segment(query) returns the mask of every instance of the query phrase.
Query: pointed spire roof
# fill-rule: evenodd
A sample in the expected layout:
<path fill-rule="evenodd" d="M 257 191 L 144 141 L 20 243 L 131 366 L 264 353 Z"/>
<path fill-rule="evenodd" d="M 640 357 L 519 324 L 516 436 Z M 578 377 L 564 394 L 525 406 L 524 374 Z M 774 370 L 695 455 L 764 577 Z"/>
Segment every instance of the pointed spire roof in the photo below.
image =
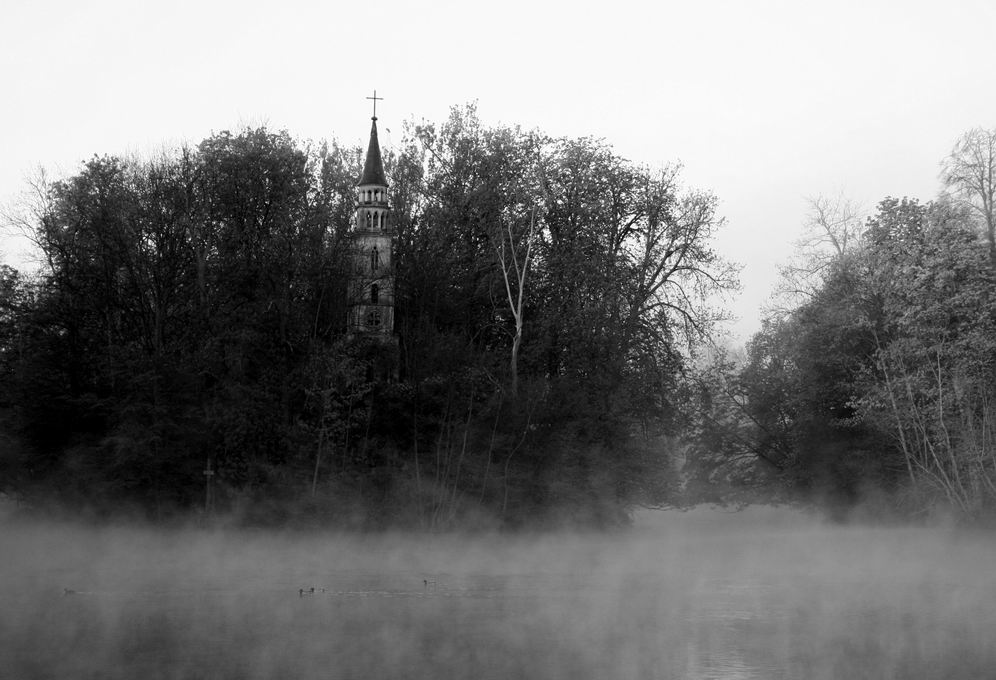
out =
<path fill-rule="evenodd" d="M 379 185 L 386 186 L 387 184 L 383 166 L 378 138 L 376 122 L 377 119 L 375 115 L 372 119 L 372 124 L 368 149 L 362 175 L 357 185 Z"/>

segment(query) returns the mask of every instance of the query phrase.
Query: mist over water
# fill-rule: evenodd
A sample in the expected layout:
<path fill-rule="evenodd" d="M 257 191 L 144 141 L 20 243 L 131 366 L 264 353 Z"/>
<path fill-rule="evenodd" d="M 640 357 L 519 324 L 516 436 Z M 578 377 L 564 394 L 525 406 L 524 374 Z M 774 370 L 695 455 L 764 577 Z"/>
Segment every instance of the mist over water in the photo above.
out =
<path fill-rule="evenodd" d="M 795 513 L 765 508 L 736 514 L 703 509 L 640 515 L 632 529 L 615 534 L 536 534 L 527 536 L 353 535 L 236 530 L 159 530 L 7 521 L 0 536 L 0 676 L 12 678 L 974 678 L 991 676 L 996 663 L 996 540 L 987 533 L 936 529 L 827 525 Z"/>

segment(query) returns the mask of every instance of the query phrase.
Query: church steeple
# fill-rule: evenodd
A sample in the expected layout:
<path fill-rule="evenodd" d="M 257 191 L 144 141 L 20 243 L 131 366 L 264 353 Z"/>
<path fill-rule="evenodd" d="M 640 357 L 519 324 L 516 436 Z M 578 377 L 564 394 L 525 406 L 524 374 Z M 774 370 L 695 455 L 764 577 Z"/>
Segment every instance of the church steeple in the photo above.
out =
<path fill-rule="evenodd" d="M 372 123 L 369 143 L 363 172 L 357 186 L 370 185 L 386 187 L 387 183 L 385 177 L 378 138 L 376 122 L 377 121 L 376 110 L 377 101 L 384 99 L 377 96 L 375 89 L 373 95 L 367 98 L 373 101 Z"/>
<path fill-rule="evenodd" d="M 354 227 L 351 238 L 353 266 L 349 286 L 349 314 L 347 324 L 351 335 L 394 344 L 394 278 L 392 238 L 393 230 L 390 224 L 390 209 L 387 186 L 377 132 L 375 107 L 370 137 L 364 168 L 357 184 L 357 197 Z M 374 107 L 379 99 L 374 92 Z"/>
<path fill-rule="evenodd" d="M 373 116 L 369 143 L 365 162 L 363 172 L 357 186 L 368 185 L 378 185 L 386 188 L 387 183 L 383 167 L 380 149 L 376 122 L 377 118 Z"/>

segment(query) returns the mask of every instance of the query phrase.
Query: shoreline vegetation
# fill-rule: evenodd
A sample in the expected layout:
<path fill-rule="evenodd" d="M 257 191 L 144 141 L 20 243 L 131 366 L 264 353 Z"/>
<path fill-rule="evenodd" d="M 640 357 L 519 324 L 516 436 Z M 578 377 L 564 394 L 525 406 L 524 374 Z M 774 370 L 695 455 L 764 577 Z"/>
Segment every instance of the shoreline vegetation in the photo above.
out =
<path fill-rule="evenodd" d="M 721 345 L 722 300 L 736 291 L 738 268 L 712 249 L 724 226 L 713 193 L 683 186 L 678 165 L 654 169 L 620 158 L 605 140 L 554 137 L 514 126 L 485 127 L 470 104 L 439 124 L 411 122 L 384 161 L 393 202 L 396 351 L 347 334 L 350 228 L 362 152 L 333 141 L 313 143 L 262 127 L 222 133 L 150 158 L 94 156 L 66 179 L 35 178 L 32 201 L 3 212 L 4 227 L 26 233 L 36 244 L 42 267 L 34 274 L 0 266 L 0 493 L 25 511 L 170 523 L 210 520 L 233 525 L 440 531 L 624 526 L 638 509 L 779 504 L 819 508 L 829 516 L 988 524 L 996 507 L 996 227 L 993 212 L 996 131 L 966 132 L 942 165 L 942 192 L 930 203 L 887 197 L 867 216 L 842 198 L 815 197 L 796 259 L 787 264 L 761 330 L 741 349 Z"/>

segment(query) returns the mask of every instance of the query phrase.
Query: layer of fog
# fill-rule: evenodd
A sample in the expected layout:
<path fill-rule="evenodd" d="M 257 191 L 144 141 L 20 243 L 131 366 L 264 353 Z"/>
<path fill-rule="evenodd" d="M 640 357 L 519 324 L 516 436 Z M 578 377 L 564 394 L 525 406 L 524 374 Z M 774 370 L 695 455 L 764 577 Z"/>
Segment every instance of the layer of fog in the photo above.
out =
<path fill-rule="evenodd" d="M 103 527 L 7 520 L 0 535 L 0 666 L 14 677 L 191 678 L 408 678 L 471 677 L 613 678 L 982 677 L 996 664 L 990 643 L 996 626 L 996 540 L 988 533 L 939 529 L 827 525 L 800 513 L 765 508 L 738 513 L 701 509 L 683 513 L 643 513 L 630 529 L 613 534 L 453 535 L 350 535 L 268 531 Z"/>

